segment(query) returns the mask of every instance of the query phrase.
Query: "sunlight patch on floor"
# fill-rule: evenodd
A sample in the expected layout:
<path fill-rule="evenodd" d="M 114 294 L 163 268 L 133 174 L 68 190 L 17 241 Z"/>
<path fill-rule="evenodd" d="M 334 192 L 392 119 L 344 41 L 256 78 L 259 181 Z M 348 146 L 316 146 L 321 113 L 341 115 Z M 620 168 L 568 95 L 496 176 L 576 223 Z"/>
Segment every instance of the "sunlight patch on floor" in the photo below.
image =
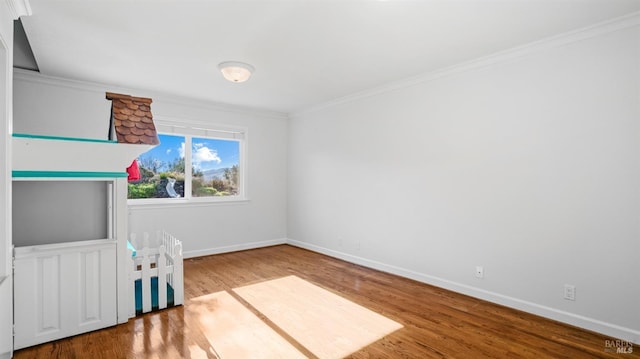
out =
<path fill-rule="evenodd" d="M 190 359 L 208 359 L 212 357 L 217 358 L 215 354 L 207 352 L 198 346 L 196 345 L 189 345 L 189 349 Z"/>
<path fill-rule="evenodd" d="M 402 325 L 381 315 L 295 276 L 288 276 L 281 278 L 233 289 L 236 293 L 307 349 L 320 358 L 342 358 L 368 345 L 401 328 Z"/>
<path fill-rule="evenodd" d="M 233 359 L 286 358 L 306 358 L 303 354 L 261 320 L 228 292 L 218 292 L 192 299 L 185 308 L 190 314 L 197 317 L 199 326 L 210 344 L 210 348 L 194 348 L 191 352 L 194 357 Z"/>

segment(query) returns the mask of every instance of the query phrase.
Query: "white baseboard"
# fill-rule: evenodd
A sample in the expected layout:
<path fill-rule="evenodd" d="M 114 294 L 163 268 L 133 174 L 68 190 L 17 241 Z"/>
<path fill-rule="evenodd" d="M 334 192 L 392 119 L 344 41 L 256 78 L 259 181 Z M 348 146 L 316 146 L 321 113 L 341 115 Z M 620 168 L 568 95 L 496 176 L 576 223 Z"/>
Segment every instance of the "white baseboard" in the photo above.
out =
<path fill-rule="evenodd" d="M 568 312 L 512 297 L 440 278 L 399 267 L 375 261 L 292 239 L 287 239 L 285 243 L 298 247 L 306 249 L 370 268 L 397 275 L 442 288 L 530 313 L 592 331 L 614 338 L 640 344 L 640 331 L 639 331 Z"/>
<path fill-rule="evenodd" d="M 205 256 L 232 252 L 252 249 L 265 247 L 277 245 L 286 244 L 288 239 L 283 238 L 279 239 L 247 243 L 228 246 L 218 247 L 202 250 L 191 251 L 187 251 L 183 252 L 183 258 L 189 258 Z"/>

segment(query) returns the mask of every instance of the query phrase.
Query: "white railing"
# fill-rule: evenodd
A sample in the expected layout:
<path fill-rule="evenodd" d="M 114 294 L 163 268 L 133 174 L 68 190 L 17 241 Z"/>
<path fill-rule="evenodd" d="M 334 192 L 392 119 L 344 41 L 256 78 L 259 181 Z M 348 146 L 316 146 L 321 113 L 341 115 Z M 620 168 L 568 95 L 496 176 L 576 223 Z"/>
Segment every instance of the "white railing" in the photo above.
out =
<path fill-rule="evenodd" d="M 129 313 L 129 317 L 134 317 L 136 313 L 136 281 L 141 280 L 141 294 L 142 304 L 141 313 L 146 313 L 153 310 L 152 301 L 152 280 L 157 277 L 157 309 L 164 309 L 168 307 L 168 284 L 173 290 L 173 305 L 182 305 L 184 301 L 183 276 L 183 266 L 182 243 L 168 232 L 158 231 L 156 241 L 156 246 L 150 248 L 148 232 L 143 233 L 142 247 L 140 251 L 135 233 L 130 235 L 130 242 L 136 250 L 135 254 L 129 249 L 128 263 Z"/>

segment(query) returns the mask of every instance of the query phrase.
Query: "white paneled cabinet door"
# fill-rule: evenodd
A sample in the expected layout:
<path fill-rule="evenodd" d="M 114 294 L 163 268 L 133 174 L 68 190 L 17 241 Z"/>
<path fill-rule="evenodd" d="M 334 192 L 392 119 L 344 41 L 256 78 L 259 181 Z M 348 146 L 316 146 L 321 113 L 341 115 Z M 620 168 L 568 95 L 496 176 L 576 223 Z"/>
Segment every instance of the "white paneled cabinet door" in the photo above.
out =
<path fill-rule="evenodd" d="M 15 350 L 26 347 L 102 328 L 116 324 L 116 243 L 112 240 L 85 241 L 15 248 L 14 292 Z"/>

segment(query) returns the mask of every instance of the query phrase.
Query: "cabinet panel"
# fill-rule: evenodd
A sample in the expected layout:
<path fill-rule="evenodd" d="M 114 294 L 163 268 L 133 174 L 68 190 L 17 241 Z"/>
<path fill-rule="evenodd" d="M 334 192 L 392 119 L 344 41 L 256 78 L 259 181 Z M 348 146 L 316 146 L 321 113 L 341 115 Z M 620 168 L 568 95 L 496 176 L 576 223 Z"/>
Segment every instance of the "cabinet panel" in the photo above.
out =
<path fill-rule="evenodd" d="M 36 317 L 36 335 L 41 336 L 55 333 L 60 331 L 60 273 L 60 255 L 52 255 L 50 256 L 41 256 L 34 258 L 37 270 L 37 287 L 35 295 L 36 304 L 33 313 Z"/>
<path fill-rule="evenodd" d="M 96 240 L 16 248 L 14 277 L 15 315 L 15 348 L 17 349 L 102 328 L 116 324 L 116 243 L 112 240 Z"/>
<path fill-rule="evenodd" d="M 81 274 L 80 289 L 81 298 L 80 309 L 80 325 L 87 324 L 100 320 L 100 275 L 100 257 L 97 251 L 81 253 L 80 274 Z"/>

